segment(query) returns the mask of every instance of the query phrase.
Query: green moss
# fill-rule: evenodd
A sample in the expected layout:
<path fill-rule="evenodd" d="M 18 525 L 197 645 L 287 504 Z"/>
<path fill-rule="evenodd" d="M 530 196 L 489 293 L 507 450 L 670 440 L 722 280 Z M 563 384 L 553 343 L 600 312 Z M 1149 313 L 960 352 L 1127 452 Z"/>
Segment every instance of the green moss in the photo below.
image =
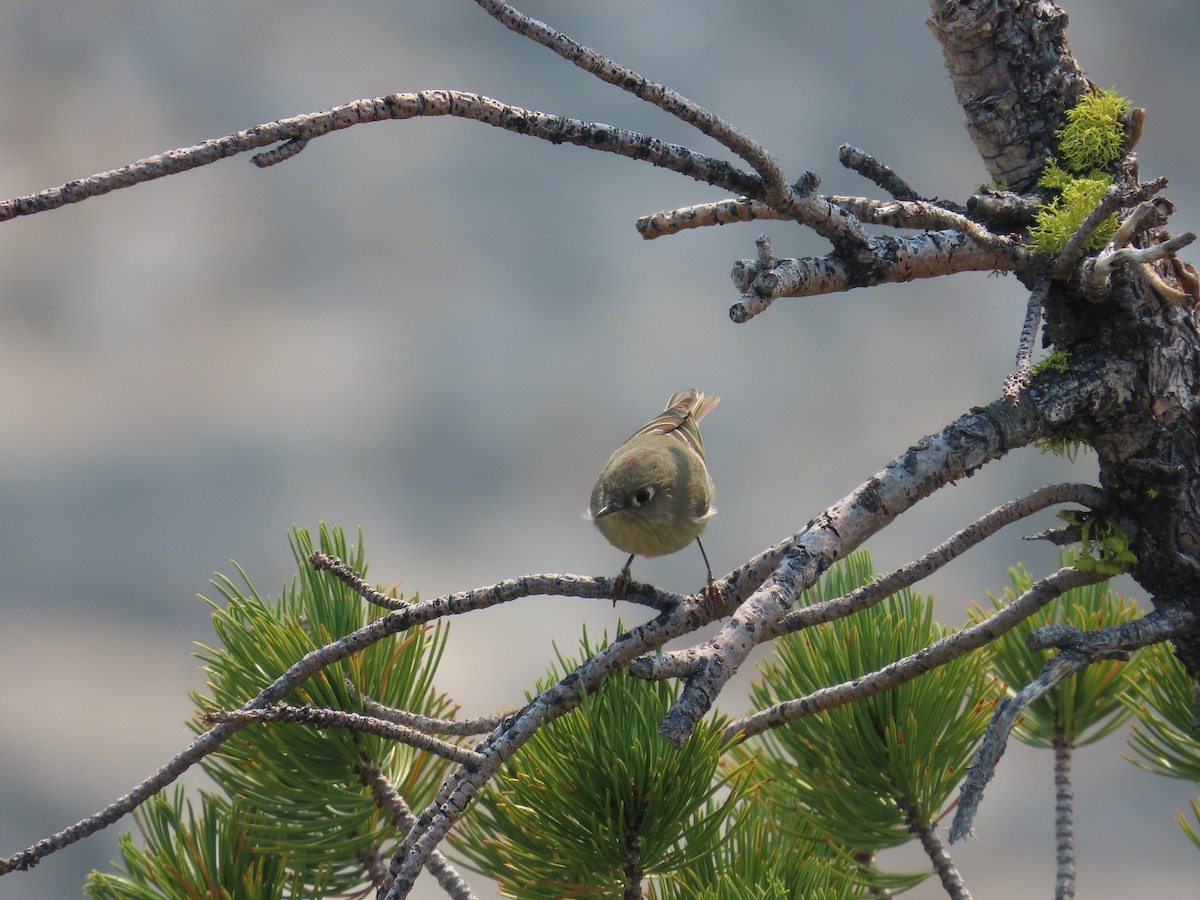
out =
<path fill-rule="evenodd" d="M 1063 375 L 1068 371 L 1069 354 L 1066 350 L 1054 349 L 1048 355 L 1033 366 L 1031 370 L 1031 375 L 1034 376 L 1046 371 L 1053 371 Z"/>
<path fill-rule="evenodd" d="M 1080 529 L 1081 557 L 1075 561 L 1076 568 L 1086 571 L 1093 571 L 1108 575 L 1116 575 L 1130 570 L 1138 561 L 1132 550 L 1130 536 L 1110 518 L 1101 518 L 1087 511 L 1068 510 L 1059 513 L 1059 519 Z"/>
<path fill-rule="evenodd" d="M 1084 96 L 1077 105 L 1066 113 L 1064 125 L 1057 133 L 1059 157 L 1048 161 L 1039 178 L 1038 185 L 1058 195 L 1037 210 L 1029 234 L 1030 240 L 1040 252 L 1056 256 L 1100 201 L 1114 180 L 1105 170 L 1125 154 L 1125 122 L 1131 108 L 1131 103 L 1111 90 L 1098 90 Z M 1085 245 L 1084 251 L 1101 250 L 1118 227 L 1115 214 L 1100 226 Z"/>
<path fill-rule="evenodd" d="M 1064 126 L 1056 133 L 1059 153 L 1066 168 L 1073 174 L 1082 175 L 1092 170 L 1106 168 L 1125 154 L 1125 122 L 1131 109 L 1131 103 L 1116 93 L 1114 89 L 1094 91 L 1081 98 L 1078 104 L 1066 113 Z"/>
<path fill-rule="evenodd" d="M 1061 178 L 1065 173 L 1054 164 L 1048 184 L 1039 180 L 1040 186 L 1058 190 L 1059 196 L 1039 207 L 1034 216 L 1034 223 L 1029 230 L 1030 238 L 1039 251 L 1052 255 L 1061 252 L 1066 243 L 1101 200 L 1113 181 L 1107 177 L 1092 178 L 1072 177 Z M 1084 250 L 1099 250 L 1106 244 L 1118 226 L 1115 214 L 1102 223 L 1085 245 Z"/>
<path fill-rule="evenodd" d="M 1032 445 L 1045 453 L 1051 453 L 1065 458 L 1072 462 L 1076 460 L 1079 452 L 1089 446 L 1086 442 L 1077 437 L 1067 436 L 1051 436 L 1034 441 Z"/>

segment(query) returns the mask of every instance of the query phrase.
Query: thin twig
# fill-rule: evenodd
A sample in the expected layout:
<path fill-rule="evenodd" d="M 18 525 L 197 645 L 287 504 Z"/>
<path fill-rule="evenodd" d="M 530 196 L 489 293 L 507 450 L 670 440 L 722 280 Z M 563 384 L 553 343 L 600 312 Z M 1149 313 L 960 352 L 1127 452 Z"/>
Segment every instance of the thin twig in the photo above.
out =
<path fill-rule="evenodd" d="M 717 141 L 748 163 L 761 179 L 762 192 L 738 191 L 761 200 L 780 213 L 805 225 L 831 241 L 839 254 L 853 258 L 861 265 L 868 265 L 876 257 L 876 247 L 871 237 L 854 217 L 822 197 L 809 194 L 790 184 L 779 161 L 764 147 L 740 130 L 713 113 L 665 86 L 654 82 L 557 31 L 546 24 L 522 13 L 501 0 L 475 0 L 481 7 L 507 28 L 547 48 L 598 78 L 658 107 Z"/>
<path fill-rule="evenodd" d="M 1071 767 L 1074 745 L 1065 739 L 1063 725 L 1056 724 L 1053 742 L 1054 756 L 1056 862 L 1055 900 L 1073 900 L 1075 893 L 1075 879 L 1076 873 L 1074 843 L 1074 800 L 1071 776 Z"/>
<path fill-rule="evenodd" d="M 971 900 L 971 895 L 965 885 L 957 868 L 942 841 L 938 838 L 934 825 L 924 820 L 913 801 L 900 793 L 898 786 L 891 797 L 904 816 L 909 832 L 917 836 L 937 875 L 947 895 L 954 900 Z"/>
<path fill-rule="evenodd" d="M 1027 303 L 1026 313 L 1017 350 L 1015 371 L 1006 378 L 1003 389 L 1004 397 L 1013 404 L 1028 385 L 1032 370 L 1032 356 L 1045 300 L 1050 284 L 1050 280 L 1043 277 L 1030 293 Z"/>
<path fill-rule="evenodd" d="M 876 184 L 897 200 L 918 200 L 922 199 L 893 169 L 866 152 L 849 144 L 842 144 L 838 152 L 839 162 L 848 169 L 854 171 Z"/>
<path fill-rule="evenodd" d="M 581 44 L 546 24 L 522 13 L 509 4 L 498 0 L 475 0 L 481 8 L 507 28 L 549 49 L 561 57 L 605 82 L 618 87 L 661 109 L 716 140 L 750 164 L 765 184 L 764 199 L 774 207 L 787 206 L 777 201 L 792 193 L 780 164 L 769 152 L 750 137 L 716 115 L 667 87 L 652 81 Z"/>
<path fill-rule="evenodd" d="M 266 708 L 210 711 L 204 714 L 204 719 L 211 723 L 229 722 L 250 723 L 280 722 L 310 725 L 319 728 L 337 728 L 355 732 L 363 732 L 396 741 L 463 765 L 479 764 L 479 755 L 472 750 L 439 740 L 427 734 L 381 719 L 339 709 L 289 705 L 273 705 Z"/>
<path fill-rule="evenodd" d="M 1105 502 L 1104 491 L 1087 484 L 1062 483 L 1041 488 L 1023 497 L 1002 504 L 970 524 L 921 557 L 839 598 L 814 604 L 788 613 L 770 633 L 770 638 L 843 617 L 875 605 L 887 597 L 925 578 L 1006 526 L 1054 505 L 1074 502 L 1094 510 Z"/>
<path fill-rule="evenodd" d="M 410 727 L 429 734 L 441 734 L 463 736 L 483 734 L 491 731 L 520 710 L 516 709 L 494 715 L 460 720 L 435 718 L 388 706 L 361 694 L 359 698 L 365 709 L 370 715 Z"/>
<path fill-rule="evenodd" d="M 1063 651 L 1047 662 L 1040 675 L 1015 695 L 999 703 L 960 791 L 960 800 L 950 831 L 951 844 L 968 835 L 986 786 L 994 775 L 996 765 L 1006 749 L 1008 737 L 1019 716 L 1028 706 L 1075 672 L 1098 660 L 1126 658 L 1130 651 L 1186 633 L 1195 627 L 1196 615 L 1183 607 L 1159 606 L 1140 619 L 1088 633 L 1065 625 L 1044 626 L 1030 632 L 1026 641 L 1031 650 L 1065 647 Z"/>
<path fill-rule="evenodd" d="M 445 605 L 448 614 L 460 614 L 475 608 L 485 608 L 524 597 L 539 596 L 559 596 L 591 599 L 600 597 L 610 601 L 614 577 L 590 577 L 562 574 L 530 574 L 481 588 L 465 591 L 418 603 L 406 603 L 395 612 L 404 612 L 433 603 Z M 352 568 L 336 557 L 317 551 L 309 557 L 310 564 L 319 571 L 327 571 L 364 597 L 380 593 Z M 673 608 L 681 602 L 682 596 L 670 592 L 660 591 L 650 584 L 631 582 L 623 599 L 660 610 Z"/>
<path fill-rule="evenodd" d="M 1140 203 L 1150 198 L 1166 186 L 1168 179 L 1162 177 L 1132 187 L 1125 184 L 1116 184 L 1109 188 L 1096 206 L 1071 236 L 1055 261 L 1051 274 L 1052 279 L 1059 282 L 1069 280 L 1086 244 L 1106 220 L 1124 206 Z"/>
<path fill-rule="evenodd" d="M 191 146 L 170 151 L 31 195 L 0 201 L 0 222 L 45 211 L 216 162 L 222 159 L 282 143 L 284 147 L 256 155 L 253 160 L 260 167 L 270 166 L 296 155 L 311 139 L 360 124 L 424 117 L 448 116 L 468 119 L 557 144 L 565 143 L 642 160 L 740 195 L 763 196 L 764 188 L 761 178 L 721 160 L 640 133 L 601 124 L 529 111 L 478 94 L 456 91 L 420 91 L 359 100 L 319 112 L 278 120 Z"/>
<path fill-rule="evenodd" d="M 820 689 L 803 697 L 780 703 L 730 723 L 726 731 L 726 738 L 749 737 L 789 722 L 848 704 L 899 686 L 934 668 L 944 665 L 996 639 L 1069 589 L 1104 580 L 1108 576 L 1067 567 L 1034 584 L 1016 600 L 984 620 L 934 642 L 917 652 L 850 681 Z"/>

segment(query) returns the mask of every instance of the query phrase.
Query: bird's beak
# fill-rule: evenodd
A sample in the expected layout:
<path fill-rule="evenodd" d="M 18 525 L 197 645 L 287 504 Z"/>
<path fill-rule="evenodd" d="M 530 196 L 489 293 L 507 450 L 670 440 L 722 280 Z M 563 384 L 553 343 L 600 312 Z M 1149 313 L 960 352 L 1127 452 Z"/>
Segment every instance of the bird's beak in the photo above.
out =
<path fill-rule="evenodd" d="M 621 508 L 614 502 L 610 500 L 605 503 L 605 505 L 595 512 L 592 519 L 598 519 L 617 511 Z"/>

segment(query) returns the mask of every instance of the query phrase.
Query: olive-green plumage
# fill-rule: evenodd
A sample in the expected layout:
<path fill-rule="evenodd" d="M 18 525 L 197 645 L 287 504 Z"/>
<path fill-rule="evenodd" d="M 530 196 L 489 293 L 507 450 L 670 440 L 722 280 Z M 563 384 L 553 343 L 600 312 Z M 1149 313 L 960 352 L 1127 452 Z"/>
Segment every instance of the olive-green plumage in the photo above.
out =
<path fill-rule="evenodd" d="M 718 396 L 707 397 L 695 388 L 672 394 L 663 413 L 651 420 L 622 444 L 605 465 L 591 493 L 590 512 L 595 525 L 612 545 L 631 555 L 617 583 L 622 592 L 628 581 L 629 565 L 635 555 L 654 557 L 673 553 L 698 540 L 715 511 L 713 486 L 706 467 L 698 423 L 720 401 Z"/>

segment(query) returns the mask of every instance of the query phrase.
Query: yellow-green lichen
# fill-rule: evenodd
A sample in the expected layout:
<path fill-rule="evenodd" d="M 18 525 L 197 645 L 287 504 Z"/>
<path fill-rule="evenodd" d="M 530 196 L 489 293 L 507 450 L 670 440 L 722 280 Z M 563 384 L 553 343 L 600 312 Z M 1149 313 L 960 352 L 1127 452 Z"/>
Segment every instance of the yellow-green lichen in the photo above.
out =
<path fill-rule="evenodd" d="M 1082 97 L 1077 105 L 1066 113 L 1064 125 L 1057 133 L 1059 157 L 1049 160 L 1039 178 L 1038 185 L 1058 195 L 1038 208 L 1029 231 L 1030 240 L 1038 250 L 1049 255 L 1057 255 L 1100 201 L 1114 180 L 1104 170 L 1125 154 L 1125 123 L 1131 108 L 1131 103 L 1111 90 L 1096 90 Z M 1117 221 L 1115 215 L 1105 221 L 1091 236 L 1083 250 L 1100 250 L 1116 231 Z"/>
<path fill-rule="evenodd" d="M 1083 96 L 1076 106 L 1066 112 L 1064 125 L 1056 134 L 1059 154 L 1065 167 L 1073 173 L 1081 175 L 1092 170 L 1106 168 L 1125 154 L 1125 122 L 1131 110 L 1131 102 L 1118 95 L 1114 89 L 1094 91 Z"/>
<path fill-rule="evenodd" d="M 1045 371 L 1052 371 L 1062 374 L 1067 373 L 1069 358 L 1069 352 L 1059 349 L 1054 349 L 1044 358 L 1034 365 L 1031 370 L 1031 376 L 1035 376 Z"/>
<path fill-rule="evenodd" d="M 1032 445 L 1044 453 L 1048 453 L 1065 458 L 1072 463 L 1077 459 L 1079 452 L 1090 447 L 1081 437 L 1070 435 L 1054 435 L 1035 440 Z"/>
<path fill-rule="evenodd" d="M 1130 570 L 1137 562 L 1137 555 L 1131 550 L 1131 537 L 1110 518 L 1101 518 L 1088 511 L 1068 510 L 1057 514 L 1064 522 L 1080 530 L 1081 557 L 1074 563 L 1076 567 L 1085 571 L 1093 571 L 1105 575 L 1116 575 Z"/>
<path fill-rule="evenodd" d="M 1075 177 L 1067 179 L 1056 185 L 1059 195 L 1037 209 L 1034 215 L 1034 221 L 1029 230 L 1029 237 L 1039 251 L 1051 255 L 1057 255 L 1063 249 L 1070 238 L 1099 203 L 1112 183 L 1108 177 L 1094 178 Z M 1117 220 L 1114 213 L 1100 225 L 1085 244 L 1084 250 L 1099 250 L 1107 243 L 1117 228 Z M 1039 185 L 1046 187 L 1050 186 L 1039 181 Z"/>

